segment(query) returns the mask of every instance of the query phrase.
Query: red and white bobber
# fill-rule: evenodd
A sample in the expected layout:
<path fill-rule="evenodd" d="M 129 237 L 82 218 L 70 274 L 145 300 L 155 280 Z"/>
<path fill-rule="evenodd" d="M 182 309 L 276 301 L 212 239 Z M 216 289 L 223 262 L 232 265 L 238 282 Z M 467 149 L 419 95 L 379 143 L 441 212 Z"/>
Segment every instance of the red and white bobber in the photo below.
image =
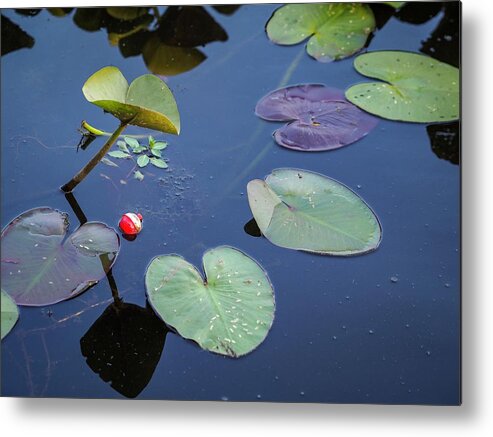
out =
<path fill-rule="evenodd" d="M 137 235 L 142 229 L 142 224 L 143 218 L 140 213 L 134 214 L 136 213 L 125 213 L 120 220 L 119 226 L 123 233 L 127 235 Z"/>

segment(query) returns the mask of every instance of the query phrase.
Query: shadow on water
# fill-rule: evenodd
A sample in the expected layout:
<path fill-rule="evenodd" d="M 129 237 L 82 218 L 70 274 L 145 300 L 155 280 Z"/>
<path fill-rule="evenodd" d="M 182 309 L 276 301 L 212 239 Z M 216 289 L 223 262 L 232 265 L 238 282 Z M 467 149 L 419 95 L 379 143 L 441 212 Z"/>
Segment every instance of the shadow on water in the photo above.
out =
<path fill-rule="evenodd" d="M 150 381 L 162 354 L 168 329 L 162 320 L 158 318 L 148 304 L 143 308 L 137 305 L 123 302 L 119 295 L 117 285 L 111 270 L 106 275 L 111 290 L 113 301 L 93 324 L 80 340 L 81 353 L 86 359 L 87 365 L 104 381 L 110 383 L 112 388 L 127 398 L 134 398 L 140 394 Z M 88 219 L 72 193 L 66 193 L 65 196 L 82 226 Z M 109 261 L 106 256 L 100 256 L 104 268 Z"/>

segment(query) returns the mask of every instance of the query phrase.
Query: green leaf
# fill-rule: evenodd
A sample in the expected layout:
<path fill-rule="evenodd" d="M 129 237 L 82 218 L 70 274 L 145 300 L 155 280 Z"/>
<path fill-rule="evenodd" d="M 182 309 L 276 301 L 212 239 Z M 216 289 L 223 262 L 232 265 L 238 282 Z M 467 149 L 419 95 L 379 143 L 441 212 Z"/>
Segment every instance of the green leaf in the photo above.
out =
<path fill-rule="evenodd" d="M 365 253 L 374 250 L 379 246 L 381 238 L 381 229 L 378 219 L 370 208 L 358 195 L 342 184 L 323 175 L 305 170 L 291 169 L 276 169 L 264 180 L 254 180 L 249 182 L 247 187 L 249 204 L 258 226 L 264 236 L 277 246 L 322 254 L 346 256 Z"/>
<path fill-rule="evenodd" d="M 130 152 L 125 142 L 123 141 L 118 141 L 117 144 L 118 148 L 122 151 L 128 154 L 130 153 Z"/>
<path fill-rule="evenodd" d="M 138 180 L 138 181 L 142 181 L 144 178 L 143 172 L 142 174 L 139 170 L 136 170 L 134 173 L 134 178 Z"/>
<path fill-rule="evenodd" d="M 152 149 L 155 143 L 155 139 L 151 136 L 149 134 L 148 143 L 150 148 Z"/>
<path fill-rule="evenodd" d="M 138 166 L 142 168 L 148 165 L 149 161 L 150 161 L 148 156 L 146 155 L 142 155 L 138 157 L 137 162 Z"/>
<path fill-rule="evenodd" d="M 141 146 L 138 141 L 139 140 L 135 140 L 137 139 L 131 137 L 125 136 L 124 139 L 126 144 L 132 148 L 133 149 L 134 149 Z"/>
<path fill-rule="evenodd" d="M 152 149 L 151 148 L 151 153 L 156 157 L 161 158 L 162 156 L 161 152 L 160 150 Z"/>
<path fill-rule="evenodd" d="M 114 158 L 127 159 L 131 157 L 131 155 L 127 153 L 120 151 L 111 151 L 107 153 L 109 154 L 108 155 Z"/>
<path fill-rule="evenodd" d="M 169 167 L 168 166 L 166 162 L 162 159 L 150 157 L 150 161 L 154 166 L 165 169 Z"/>
<path fill-rule="evenodd" d="M 133 153 L 138 154 L 142 152 L 147 150 L 147 147 L 143 146 L 144 145 L 139 145 L 139 146 L 133 149 Z"/>
<path fill-rule="evenodd" d="M 1 340 L 9 333 L 16 323 L 19 317 L 19 312 L 18 308 L 16 304 L 10 296 L 1 288 L 1 312 L 0 316 L 1 326 L 0 325 L 1 333 Z"/>
<path fill-rule="evenodd" d="M 317 4 L 291 4 L 283 6 L 276 10 L 268 22 L 266 29 L 269 39 L 277 44 L 284 45 L 298 44 L 308 38 L 307 51 L 309 55 L 322 62 L 328 62 L 345 58 L 361 50 L 364 46 L 370 33 L 375 29 L 375 19 L 372 11 L 367 5 L 359 3 L 321 3 Z"/>
<path fill-rule="evenodd" d="M 119 167 L 118 165 L 109 159 L 105 157 L 104 156 L 101 160 L 102 163 L 109 166 L 114 167 Z"/>
<path fill-rule="evenodd" d="M 151 305 L 164 322 L 175 329 L 183 337 L 194 341 L 205 350 L 232 357 L 239 357 L 252 351 L 264 341 L 273 322 L 275 305 L 273 288 L 266 273 L 258 263 L 240 250 L 230 247 L 223 246 L 206 251 L 203 257 L 203 265 L 206 281 L 196 268 L 178 255 L 165 255 L 154 258 L 147 268 L 145 279 L 147 296 Z"/>
<path fill-rule="evenodd" d="M 152 149 L 157 150 L 164 150 L 168 145 L 168 143 L 166 142 L 155 142 L 152 147 Z"/>
<path fill-rule="evenodd" d="M 118 68 L 109 66 L 103 68 L 92 75 L 85 83 L 82 90 L 87 100 L 115 116 L 122 122 L 173 134 L 179 134 L 180 128 L 180 117 L 174 96 L 166 84 L 159 77 L 149 74 L 140 76 L 132 82 L 130 86 Z"/>
<path fill-rule="evenodd" d="M 393 120 L 427 123 L 451 121 L 459 118 L 459 70 L 452 66 L 438 61 L 430 57 L 414 53 L 395 51 L 380 51 L 363 54 L 357 57 L 354 62 L 356 70 L 366 76 L 381 80 L 386 82 L 367 82 L 354 85 L 346 91 L 346 98 L 354 104 L 373 114 Z"/>

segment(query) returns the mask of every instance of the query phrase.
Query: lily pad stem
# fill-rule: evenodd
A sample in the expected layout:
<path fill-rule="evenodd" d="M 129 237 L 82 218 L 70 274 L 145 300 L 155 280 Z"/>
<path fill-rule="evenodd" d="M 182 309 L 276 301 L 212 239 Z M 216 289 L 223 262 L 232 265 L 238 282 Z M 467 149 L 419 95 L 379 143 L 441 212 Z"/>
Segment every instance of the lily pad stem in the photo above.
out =
<path fill-rule="evenodd" d="M 96 128 L 90 125 L 87 121 L 83 120 L 80 127 L 86 130 L 92 134 L 98 136 L 106 136 L 110 137 L 112 134 L 111 132 L 107 132 Z M 139 139 L 149 138 L 148 137 L 147 135 L 135 135 L 127 134 L 124 136 Z M 120 135 L 121 138 L 124 135 Z"/>
<path fill-rule="evenodd" d="M 67 192 L 71 192 L 93 169 L 109 151 L 111 147 L 118 138 L 122 132 L 126 127 L 128 123 L 122 122 L 119 126 L 113 133 L 103 146 L 91 159 L 71 180 L 61 187 L 62 191 Z"/>

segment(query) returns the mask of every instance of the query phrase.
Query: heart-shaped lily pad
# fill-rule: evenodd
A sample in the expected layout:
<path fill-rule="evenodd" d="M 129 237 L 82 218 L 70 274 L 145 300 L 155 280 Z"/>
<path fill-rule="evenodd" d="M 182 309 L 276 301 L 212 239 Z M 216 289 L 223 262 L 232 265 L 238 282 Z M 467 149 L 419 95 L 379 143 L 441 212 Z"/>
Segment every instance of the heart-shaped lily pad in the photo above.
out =
<path fill-rule="evenodd" d="M 366 76 L 381 80 L 386 82 L 359 83 L 346 90 L 347 99 L 361 108 L 371 113 L 388 119 L 412 122 L 420 122 L 425 123 L 450 121 L 459 118 L 459 70 L 452 66 L 438 61 L 426 56 L 414 53 L 395 51 L 381 51 L 359 55 L 353 63 L 357 71 Z"/>
<path fill-rule="evenodd" d="M 284 45 L 298 44 L 308 38 L 307 51 L 309 55 L 322 62 L 328 62 L 345 58 L 357 52 L 363 48 L 369 35 L 375 28 L 375 19 L 372 11 L 367 5 L 359 3 L 332 3 L 326 4 L 320 3 L 318 4 L 291 4 L 283 6 L 276 10 L 268 22 L 266 28 L 267 34 L 270 40 L 277 44 Z"/>
<path fill-rule="evenodd" d="M 291 169 L 277 169 L 267 176 L 265 180 L 254 180 L 249 182 L 247 187 L 249 204 L 259 228 L 264 236 L 274 244 L 282 247 L 329 255 L 338 255 L 342 256 L 362 254 L 376 249 L 381 241 L 381 228 L 377 217 L 366 203 L 351 190 L 342 184 L 323 175 L 305 170 Z"/>
<path fill-rule="evenodd" d="M 138 126 L 178 135 L 180 131 L 180 117 L 175 99 L 170 89 L 160 78 L 149 74 L 143 75 L 134 80 L 129 87 L 127 81 L 118 68 L 110 66 L 103 68 L 92 75 L 85 83 L 82 90 L 87 100 L 110 113 L 123 122 Z"/>
<path fill-rule="evenodd" d="M 19 317 L 19 311 L 17 306 L 10 296 L 1 289 L 1 305 L 0 318 L 1 340 L 9 333 L 16 323 Z"/>
<path fill-rule="evenodd" d="M 205 283 L 200 272 L 183 258 L 177 255 L 165 255 L 154 258 L 148 266 L 145 279 L 148 298 L 150 303 L 160 317 L 184 338 L 194 340 L 203 349 L 232 357 L 238 357 L 249 353 L 264 341 L 273 322 L 275 307 L 273 289 L 266 273 L 256 261 L 237 249 L 230 247 L 222 246 L 206 251 L 203 257 L 203 265 L 206 276 Z"/>
<path fill-rule="evenodd" d="M 273 121 L 293 121 L 274 132 L 274 138 L 279 145 L 291 149 L 303 151 L 319 151 L 336 149 L 355 142 L 364 136 L 376 126 L 378 119 L 362 111 L 354 105 L 346 101 L 342 91 L 319 84 L 305 84 L 278 89 L 268 94 L 259 101 L 255 110 L 256 115 L 266 120 Z"/>
<path fill-rule="evenodd" d="M 38 306 L 53 304 L 73 297 L 81 293 L 104 277 L 111 268 L 118 254 L 120 245 L 118 236 L 114 230 L 100 222 L 88 222 L 81 226 L 73 233 L 67 236 L 69 224 L 67 214 L 44 207 L 30 210 L 20 215 L 6 226 L 1 235 L 1 267 L 2 287 L 19 305 Z"/>

